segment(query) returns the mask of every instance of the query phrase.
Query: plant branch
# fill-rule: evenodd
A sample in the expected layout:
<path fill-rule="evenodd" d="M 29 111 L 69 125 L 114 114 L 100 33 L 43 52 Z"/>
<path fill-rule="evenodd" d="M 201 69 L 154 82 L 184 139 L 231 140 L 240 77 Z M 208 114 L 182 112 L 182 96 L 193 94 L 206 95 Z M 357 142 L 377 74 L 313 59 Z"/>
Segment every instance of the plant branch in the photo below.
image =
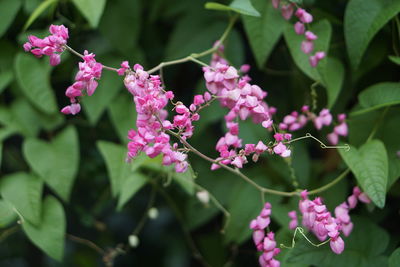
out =
<path fill-rule="evenodd" d="M 140 220 L 138 224 L 132 233 L 134 235 L 138 235 L 141 230 L 144 226 L 147 220 L 148 216 L 148 212 L 153 205 L 154 205 L 156 194 L 156 189 L 154 185 L 152 188 L 152 190 L 150 196 L 145 212 Z"/>
<path fill-rule="evenodd" d="M 64 47 L 73 54 L 79 57 L 83 58 L 84 56 L 72 48 L 65 44 Z M 104 69 L 105 69 L 116 72 L 119 70 L 117 69 L 112 67 L 106 66 L 102 64 Z"/>
<path fill-rule="evenodd" d="M 312 190 L 308 192 L 308 195 L 311 195 L 316 194 L 322 192 L 328 189 L 336 184 L 346 177 L 349 174 L 350 170 L 351 169 L 346 169 L 346 170 L 342 172 L 339 176 L 329 183 L 323 186 L 316 189 Z"/>
<path fill-rule="evenodd" d="M 177 64 L 184 63 L 190 61 L 192 61 L 204 66 L 208 66 L 208 65 L 198 60 L 197 59 L 213 53 L 217 51 L 220 46 L 221 46 L 228 36 L 233 27 L 233 26 L 239 16 L 235 15 L 236 16 L 232 17 L 226 29 L 222 35 L 217 42 L 217 44 L 211 48 L 199 53 L 193 53 L 190 55 L 179 59 L 163 62 L 162 62 L 156 66 L 151 69 L 147 71 L 150 75 L 151 74 L 160 70 L 164 67 Z"/>
<path fill-rule="evenodd" d="M 103 249 L 98 246 L 93 242 L 89 240 L 79 237 L 75 236 L 71 234 L 66 234 L 66 237 L 72 241 L 82 244 L 91 248 L 101 255 L 103 256 L 105 253 L 104 249 Z"/>

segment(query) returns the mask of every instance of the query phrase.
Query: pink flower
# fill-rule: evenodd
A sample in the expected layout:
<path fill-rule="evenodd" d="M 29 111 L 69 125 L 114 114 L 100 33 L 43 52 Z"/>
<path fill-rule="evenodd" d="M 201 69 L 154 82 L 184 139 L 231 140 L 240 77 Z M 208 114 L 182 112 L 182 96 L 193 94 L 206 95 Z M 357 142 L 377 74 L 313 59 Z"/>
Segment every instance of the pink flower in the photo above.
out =
<path fill-rule="evenodd" d="M 308 41 L 313 41 L 317 39 L 317 37 L 313 32 L 309 31 L 308 30 L 305 34 L 305 36 Z"/>
<path fill-rule="evenodd" d="M 63 113 L 67 115 L 70 114 L 74 115 L 80 112 L 81 108 L 81 107 L 79 103 L 77 104 L 72 104 L 63 108 L 61 111 Z"/>
<path fill-rule="evenodd" d="M 279 8 L 280 0 L 272 0 L 272 4 L 275 9 Z"/>
<path fill-rule="evenodd" d="M 284 18 L 284 19 L 288 20 L 292 17 L 294 10 L 293 5 L 291 4 L 286 4 L 288 5 L 283 5 L 281 8 L 281 13 Z"/>
<path fill-rule="evenodd" d="M 332 238 L 330 242 L 330 246 L 333 252 L 337 254 L 341 254 L 343 252 L 344 248 L 344 242 L 340 236 L 336 237 L 338 238 Z"/>
<path fill-rule="evenodd" d="M 312 52 L 314 48 L 314 46 L 313 42 L 309 40 L 304 40 L 306 41 L 302 41 L 301 46 L 301 50 L 306 54 L 308 54 Z"/>
<path fill-rule="evenodd" d="M 61 25 L 51 25 L 49 28 L 50 35 L 42 39 L 32 35 L 28 36 L 29 43 L 28 41 L 23 45 L 24 51 L 33 53 L 37 57 L 41 57 L 44 55 L 50 56 L 50 63 L 53 67 L 60 63 L 60 53 L 64 51 L 67 40 L 69 38 L 68 34 L 68 30 L 65 26 Z"/>
<path fill-rule="evenodd" d="M 295 13 L 296 17 L 298 17 L 301 22 L 306 23 L 310 23 L 314 20 L 313 19 L 312 15 L 308 13 L 308 12 L 301 8 L 298 8 Z"/>
<path fill-rule="evenodd" d="M 294 27 L 296 34 L 300 35 L 304 34 L 305 30 L 305 27 L 303 23 L 299 21 L 295 23 Z"/>

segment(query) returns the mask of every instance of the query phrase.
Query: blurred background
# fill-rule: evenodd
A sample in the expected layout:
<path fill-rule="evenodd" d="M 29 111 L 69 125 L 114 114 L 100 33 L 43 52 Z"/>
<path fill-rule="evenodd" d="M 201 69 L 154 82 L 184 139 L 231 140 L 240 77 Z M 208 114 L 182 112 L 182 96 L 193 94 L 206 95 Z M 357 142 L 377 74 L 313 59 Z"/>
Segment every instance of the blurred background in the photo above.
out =
<path fill-rule="evenodd" d="M 63 24 L 70 29 L 68 45 L 82 53 L 87 50 L 96 54 L 97 61 L 118 68 L 122 60 L 129 60 L 131 66 L 138 63 L 149 69 L 163 61 L 175 59 L 208 49 L 221 36 L 229 21 L 229 15 L 225 12 L 206 10 L 202 0 L 106 0 L 99 1 L 67 0 L 46 1 L 34 0 L 0 0 L 0 137 L 1 181 L 15 175 L 48 176 L 40 196 L 53 195 L 62 205 L 66 220 L 65 252 L 61 263 L 50 258 L 31 242 L 17 222 L 18 217 L 0 214 L 0 266 L 104 266 L 104 262 L 114 262 L 114 266 L 257 266 L 257 257 L 248 223 L 259 213 L 262 206 L 259 191 L 223 170 L 210 171 L 210 165 L 194 155 L 189 155 L 193 170 L 184 175 L 177 175 L 153 161 L 142 158 L 138 164 L 123 165 L 127 131 L 135 126 L 135 110 L 131 95 L 123 88 L 123 78 L 104 70 L 95 95 L 82 98 L 83 112 L 75 116 L 65 116 L 58 111 L 69 102 L 64 91 L 73 81 L 80 59 L 67 52 L 63 52 L 61 65 L 49 67 L 48 58 L 38 59 L 23 51 L 22 46 L 28 35 L 47 36 L 49 24 Z M 392 181 L 384 210 L 362 205 L 354 211 L 355 232 L 345 240 L 348 249 L 342 256 L 334 256 L 326 246 L 317 250 L 300 241 L 296 249 L 283 251 L 280 257 L 283 266 L 381 266 L 400 241 L 399 221 L 400 185 L 395 179 L 399 177 L 400 164 L 394 153 L 400 149 L 399 107 L 392 107 L 376 134 L 385 142 L 391 161 Z M 313 81 L 297 67 L 281 34 L 263 37 L 257 44 L 248 41 L 269 28 L 249 29 L 245 18 L 236 23 L 225 44 L 225 57 L 237 68 L 246 63 L 250 64 L 252 81 L 268 92 L 267 103 L 278 108 L 278 119 L 312 101 L 310 87 Z M 356 106 L 358 93 L 369 85 L 383 81 L 398 81 L 399 68 L 386 58 L 399 48 L 399 37 L 393 33 L 396 26 L 390 23 L 381 30 L 369 46 L 360 68 L 351 70 L 346 52 L 343 31 L 344 11 L 348 0 L 303 2 L 317 22 L 325 18 L 332 27 L 329 54 L 339 61 L 341 72 L 337 100 L 329 104 L 333 114 L 348 112 Z M 261 185 L 292 192 L 294 176 L 301 188 L 313 189 L 327 183 L 346 168 L 336 151 L 319 149 L 318 143 L 306 140 L 295 144 L 290 162 L 275 156 L 262 157 L 256 164 L 250 162 L 244 172 Z M 172 90 L 178 99 L 187 104 L 191 103 L 194 94 L 206 92 L 201 66 L 189 62 L 164 68 L 162 73 L 167 90 Z M 228 111 L 215 103 L 202 113 L 190 142 L 205 154 L 216 158 L 215 143 L 225 132 L 223 117 Z M 273 206 L 272 228 L 277 234 L 278 243 L 291 244 L 292 233 L 287 228 L 289 220 L 287 212 L 296 208 L 298 200 L 266 195 Z M 365 141 L 381 112 L 377 111 L 350 119 L 349 143 L 358 146 Z M 357 182 L 351 175 L 321 195 L 330 210 L 345 200 Z M 221 234 L 226 219 L 213 203 L 203 204 L 196 197 L 197 188 L 188 179 L 206 188 L 231 214 L 230 222 Z M 240 135 L 246 143 L 270 138 L 264 129 L 247 121 L 242 123 Z M 269 0 L 252 2 L 263 16 L 272 16 Z M 323 87 L 317 87 L 318 110 L 328 106 L 328 96 Z M 309 127 L 297 133 L 298 137 L 310 132 L 325 142 L 328 131 L 320 133 Z M 139 243 L 137 247 L 129 247 L 129 238 L 137 235 Z M 28 190 L 17 185 L 14 189 L 16 197 Z M 50 219 L 49 225 L 61 223 Z M 282 21 L 279 27 L 284 27 L 289 23 Z M 45 230 L 38 235 L 45 239 Z M 203 62 L 209 62 L 210 57 L 204 57 Z M 7 199 L 7 193 L 2 193 L 2 198 Z M 56 179 L 65 179 L 58 185 Z"/>

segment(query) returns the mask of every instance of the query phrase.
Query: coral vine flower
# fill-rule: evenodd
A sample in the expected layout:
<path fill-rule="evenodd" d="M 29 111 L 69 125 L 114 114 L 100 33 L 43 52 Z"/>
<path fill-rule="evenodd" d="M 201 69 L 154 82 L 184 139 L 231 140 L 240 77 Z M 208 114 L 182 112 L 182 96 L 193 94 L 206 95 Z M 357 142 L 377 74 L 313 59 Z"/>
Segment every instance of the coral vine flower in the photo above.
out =
<path fill-rule="evenodd" d="M 75 83 L 68 87 L 65 93 L 70 99 L 71 105 L 64 107 L 61 111 L 62 113 L 76 115 L 80 110 L 80 105 L 75 103 L 77 102 L 76 98 L 84 95 L 84 90 L 90 96 L 94 93 L 98 85 L 97 80 L 101 78 L 103 66 L 101 63 L 96 62 L 94 53 L 90 53 L 85 49 L 83 57 L 84 62 L 79 62 L 79 70 L 75 77 Z M 77 108 L 79 105 L 79 109 Z"/>
<path fill-rule="evenodd" d="M 39 38 L 33 35 L 28 36 L 29 42 L 24 43 L 23 47 L 26 52 L 30 52 L 37 57 L 41 57 L 45 55 L 50 57 L 50 63 L 53 67 L 60 63 L 60 54 L 64 49 L 64 45 L 66 44 L 69 37 L 68 32 L 68 28 L 62 25 L 51 25 L 49 28 L 50 35 L 42 39 Z"/>

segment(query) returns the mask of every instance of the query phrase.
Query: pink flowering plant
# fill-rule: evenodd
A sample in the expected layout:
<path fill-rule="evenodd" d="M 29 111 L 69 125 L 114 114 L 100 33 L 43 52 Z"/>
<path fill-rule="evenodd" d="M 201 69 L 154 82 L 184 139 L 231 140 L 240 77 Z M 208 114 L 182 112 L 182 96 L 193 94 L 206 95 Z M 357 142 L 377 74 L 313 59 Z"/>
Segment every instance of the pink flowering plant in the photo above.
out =
<path fill-rule="evenodd" d="M 108 266 L 256 266 L 267 267 L 294 266 L 398 266 L 400 261 L 398 215 L 400 163 L 399 122 L 400 87 L 398 72 L 400 61 L 400 2 L 396 0 L 355 0 L 327 3 L 296 0 L 239 0 L 201 3 L 177 0 L 173 4 L 135 0 L 67 1 L 47 0 L 36 6 L 18 1 L 4 0 L 10 11 L 4 25 L 10 25 L 18 13 L 29 14 L 19 38 L 18 50 L 3 36 L 0 63 L 0 91 L 2 95 L 0 148 L 5 151 L 0 182 L 0 241 L 10 245 L 0 249 L 0 265 L 11 266 L 13 259 L 34 266 L 53 266 L 55 260 L 69 266 L 103 265 Z M 13 30 L 0 28 L 0 35 L 12 36 Z M 46 13 L 52 14 L 54 21 L 40 15 Z M 20 248 L 14 252 L 16 241 Z M 31 31 L 44 28 L 49 31 Z"/>

